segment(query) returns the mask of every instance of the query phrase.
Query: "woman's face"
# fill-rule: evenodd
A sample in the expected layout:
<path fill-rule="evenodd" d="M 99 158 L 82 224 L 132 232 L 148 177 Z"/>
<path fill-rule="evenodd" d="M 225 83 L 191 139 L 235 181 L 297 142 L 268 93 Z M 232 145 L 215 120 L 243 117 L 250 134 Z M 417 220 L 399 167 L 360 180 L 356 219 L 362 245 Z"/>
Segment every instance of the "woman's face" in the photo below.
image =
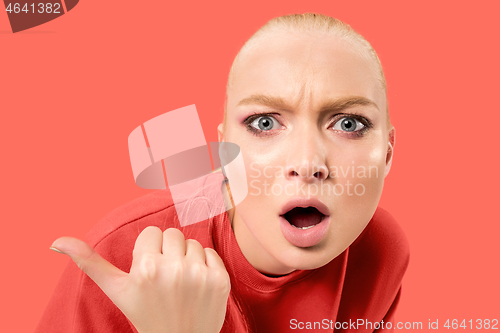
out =
<path fill-rule="evenodd" d="M 353 46 L 333 36 L 323 35 L 281 33 L 267 36 L 242 56 L 235 69 L 232 84 L 227 97 L 227 115 L 225 132 L 220 134 L 220 139 L 239 145 L 245 163 L 248 191 L 246 198 L 236 206 L 233 222 L 233 229 L 240 248 L 249 262 L 261 272 L 272 275 L 282 275 L 297 269 L 313 269 L 325 265 L 345 250 L 359 235 L 373 216 L 381 195 L 385 175 L 390 165 L 394 133 L 387 125 L 386 98 L 378 80 L 378 70 L 374 61 L 353 51 Z"/>

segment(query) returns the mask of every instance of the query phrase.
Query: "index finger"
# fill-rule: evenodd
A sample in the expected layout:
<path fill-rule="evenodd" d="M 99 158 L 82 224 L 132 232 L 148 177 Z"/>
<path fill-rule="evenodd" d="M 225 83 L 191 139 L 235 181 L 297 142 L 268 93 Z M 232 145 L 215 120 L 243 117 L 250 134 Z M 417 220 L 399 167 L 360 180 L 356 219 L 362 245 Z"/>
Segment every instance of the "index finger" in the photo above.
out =
<path fill-rule="evenodd" d="M 179 229 L 175 228 L 167 228 L 163 233 L 163 247 L 162 252 L 164 255 L 178 257 L 184 257 L 186 254 L 186 243 L 184 235 Z"/>
<path fill-rule="evenodd" d="M 162 247 L 162 230 L 155 226 L 148 226 L 140 233 L 136 240 L 135 245 L 133 251 L 133 258 L 141 257 L 140 256 L 145 253 L 161 253 Z"/>

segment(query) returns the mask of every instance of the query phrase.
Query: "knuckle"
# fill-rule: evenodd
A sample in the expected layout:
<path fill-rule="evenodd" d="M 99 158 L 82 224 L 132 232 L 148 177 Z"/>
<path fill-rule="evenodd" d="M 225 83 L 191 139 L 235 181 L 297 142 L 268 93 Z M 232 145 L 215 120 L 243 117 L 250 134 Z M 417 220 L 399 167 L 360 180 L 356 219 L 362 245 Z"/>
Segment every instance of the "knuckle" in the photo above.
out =
<path fill-rule="evenodd" d="M 170 281 L 179 281 L 183 279 L 185 274 L 185 267 L 184 263 L 180 260 L 170 260 L 166 266 L 167 277 L 168 276 Z"/>
<path fill-rule="evenodd" d="M 221 262 L 222 260 L 216 250 L 207 247 L 207 248 L 204 249 L 207 256 L 212 256 L 210 257 L 217 260 L 215 261 Z"/>
<path fill-rule="evenodd" d="M 86 273 L 87 273 L 87 269 L 86 269 L 87 267 L 86 266 L 85 259 L 82 260 L 78 261 L 77 260 L 76 264 L 79 269 Z"/>
<path fill-rule="evenodd" d="M 140 234 L 140 236 L 148 238 L 155 234 L 156 233 L 160 233 L 162 232 L 161 229 L 156 226 L 148 226 L 142 230 Z"/>
<path fill-rule="evenodd" d="M 189 247 L 194 248 L 200 250 L 198 249 L 203 249 L 202 245 L 196 240 L 194 239 L 186 239 L 186 247 Z"/>
<path fill-rule="evenodd" d="M 137 246 L 135 247 L 134 248 L 132 252 L 133 257 L 135 257 L 139 255 L 140 253 L 140 251 L 138 247 Z"/>
<path fill-rule="evenodd" d="M 227 272 L 217 269 L 218 270 L 213 270 L 212 274 L 212 278 L 210 279 L 211 283 L 211 288 L 212 288 L 217 291 L 224 294 L 229 293 L 229 292 L 231 288 L 230 278 Z"/>
<path fill-rule="evenodd" d="M 182 236 L 184 239 L 184 236 L 182 232 L 178 229 L 173 227 L 169 228 L 167 228 L 164 232 L 163 230 L 163 235 L 166 237 L 170 236 L 174 237 L 178 237 Z"/>
<path fill-rule="evenodd" d="M 207 272 L 207 268 L 204 264 L 196 262 L 190 264 L 190 276 L 196 280 L 197 281 L 204 281 L 206 278 Z"/>
<path fill-rule="evenodd" d="M 142 256 L 139 267 L 140 269 L 140 276 L 142 280 L 151 281 L 155 279 L 157 275 L 157 260 L 155 255 L 150 253 L 147 253 Z"/>
<path fill-rule="evenodd" d="M 156 230 L 154 231 L 158 230 L 161 230 L 159 227 L 155 226 L 148 226 L 142 231 L 147 230 Z"/>
<path fill-rule="evenodd" d="M 197 240 L 193 239 L 186 239 L 186 242 L 188 242 L 193 245 L 195 246 L 199 245 L 200 247 L 201 245 Z"/>
<path fill-rule="evenodd" d="M 97 255 L 97 252 L 93 249 L 92 248 L 92 253 L 87 257 L 83 257 L 78 260 L 75 261 L 77 267 L 87 274 L 88 274 L 89 268 L 89 267 L 91 264 L 92 259 Z"/>
<path fill-rule="evenodd" d="M 205 252 L 208 253 L 209 253 L 209 252 L 213 254 L 217 254 L 218 255 L 216 251 L 213 249 L 209 247 L 204 248 Z"/>

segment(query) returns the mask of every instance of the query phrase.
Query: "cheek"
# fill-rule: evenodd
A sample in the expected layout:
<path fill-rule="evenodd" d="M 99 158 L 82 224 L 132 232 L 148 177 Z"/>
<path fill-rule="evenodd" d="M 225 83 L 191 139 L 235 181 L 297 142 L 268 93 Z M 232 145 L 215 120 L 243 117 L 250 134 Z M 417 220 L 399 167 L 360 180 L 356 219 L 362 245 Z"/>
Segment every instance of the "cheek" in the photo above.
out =
<path fill-rule="evenodd" d="M 357 149 L 351 149 L 340 154 L 334 165 L 330 166 L 331 169 L 336 170 L 336 174 L 330 175 L 337 178 L 332 179 L 338 188 L 335 197 L 334 219 L 335 219 L 333 234 L 336 239 L 340 244 L 342 250 L 346 247 L 358 236 L 368 223 L 376 210 L 382 192 L 384 180 L 385 154 L 384 150 L 378 146 L 372 147 L 357 147 Z"/>
<path fill-rule="evenodd" d="M 247 173 L 248 194 L 244 201 L 238 205 L 236 209 L 239 215 L 251 233 L 261 245 L 271 250 L 286 245 L 286 241 L 280 236 L 281 232 L 279 222 L 279 204 L 283 188 L 278 180 L 283 179 L 282 168 L 279 163 L 275 160 L 276 156 L 256 155 L 258 158 L 254 158 L 247 152 L 245 155 L 245 166 Z"/>
<path fill-rule="evenodd" d="M 347 147 L 341 151 L 333 152 L 330 153 L 332 163 L 329 165 L 330 175 L 334 182 L 346 186 L 348 185 L 359 188 L 358 193 L 362 192 L 364 186 L 366 191 L 370 193 L 374 191 L 377 192 L 378 187 L 383 184 L 385 167 L 385 152 L 380 145 L 369 145 L 356 147 Z"/>
<path fill-rule="evenodd" d="M 258 144 L 254 137 L 245 133 L 236 133 L 228 132 L 227 141 L 238 145 L 241 153 L 242 161 L 244 168 L 244 172 L 240 169 L 238 173 L 238 180 L 245 182 L 247 191 L 245 198 L 240 202 L 236 203 L 236 209 L 239 215 L 245 223 L 252 233 L 267 232 L 270 225 L 267 221 L 275 210 L 274 204 L 274 198 L 270 198 L 268 194 L 270 188 L 267 184 L 272 182 L 275 177 L 276 166 L 282 157 L 279 156 L 276 149 L 270 149 L 269 145 Z M 230 182 L 231 192 L 235 184 L 229 176 Z"/>
<path fill-rule="evenodd" d="M 255 200 L 266 200 L 266 204 L 272 202 L 272 198 L 281 194 L 277 185 L 276 181 L 284 178 L 284 162 L 286 159 L 285 151 L 269 144 L 265 145 L 258 145 L 254 143 L 248 145 L 242 149 L 247 177 L 247 181 L 249 189 L 249 195 Z"/>
<path fill-rule="evenodd" d="M 257 158 L 252 158 L 252 154 L 249 154 L 247 150 L 244 154 L 244 161 L 246 173 L 246 181 L 248 189 L 248 193 L 244 201 L 238 206 L 238 210 L 241 214 L 239 215 L 252 216 L 258 215 L 262 217 L 268 211 L 269 213 L 272 202 L 269 197 L 269 189 L 271 181 L 269 175 L 273 175 L 273 169 L 270 163 L 267 162 L 263 163 L 260 156 Z M 262 218 L 257 219 L 253 218 L 244 220 L 263 221 Z"/>

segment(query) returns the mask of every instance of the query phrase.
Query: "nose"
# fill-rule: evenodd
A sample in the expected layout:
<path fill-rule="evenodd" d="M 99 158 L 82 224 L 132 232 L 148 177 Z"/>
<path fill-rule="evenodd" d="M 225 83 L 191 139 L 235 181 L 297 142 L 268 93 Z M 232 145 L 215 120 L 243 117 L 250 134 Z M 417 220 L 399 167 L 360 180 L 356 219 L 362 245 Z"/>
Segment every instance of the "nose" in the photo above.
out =
<path fill-rule="evenodd" d="M 290 180 L 299 179 L 308 182 L 321 181 L 327 179 L 329 175 L 326 159 L 326 150 L 323 143 L 319 137 L 311 132 L 306 135 L 301 135 L 289 145 L 288 159 L 285 168 L 285 172 L 286 178 Z"/>
<path fill-rule="evenodd" d="M 327 178 L 328 174 L 326 167 L 321 166 L 315 168 L 313 165 L 310 169 L 306 166 L 308 165 L 304 165 L 300 167 L 298 172 L 294 167 L 289 167 L 287 173 L 287 178 L 290 179 L 299 178 L 309 182 L 316 180 L 324 180 Z"/>

